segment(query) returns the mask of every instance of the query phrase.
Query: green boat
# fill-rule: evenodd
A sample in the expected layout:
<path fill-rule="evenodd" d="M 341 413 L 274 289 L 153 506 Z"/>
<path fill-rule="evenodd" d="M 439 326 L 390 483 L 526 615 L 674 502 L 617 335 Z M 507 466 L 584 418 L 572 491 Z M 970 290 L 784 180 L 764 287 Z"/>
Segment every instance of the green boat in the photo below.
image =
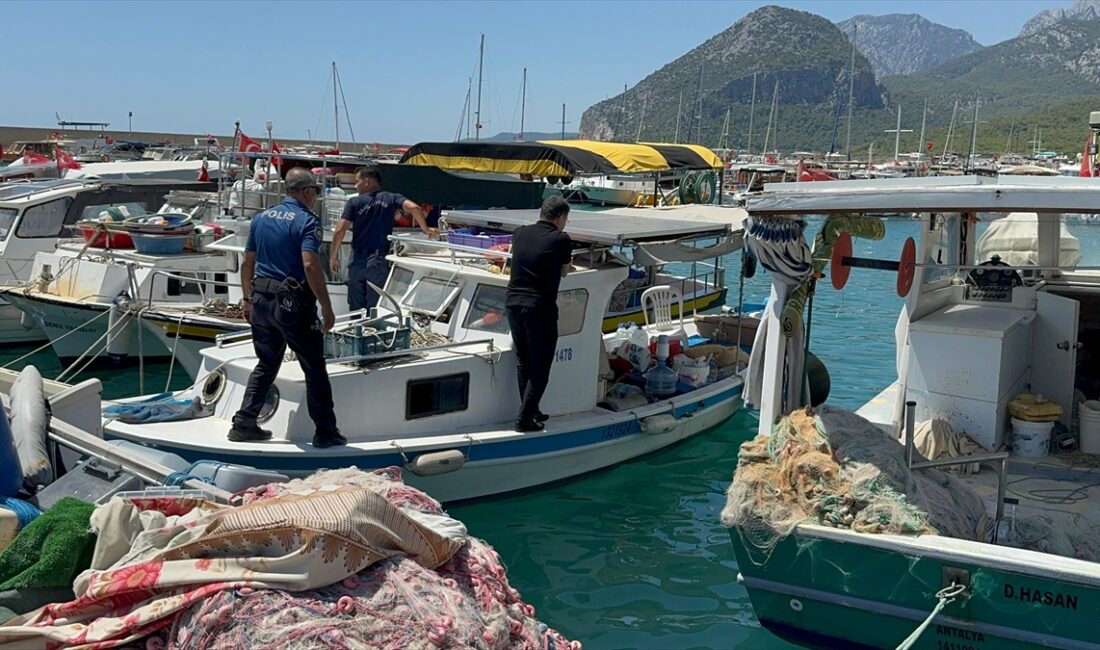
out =
<path fill-rule="evenodd" d="M 762 625 L 780 637 L 810 647 L 952 650 L 1047 648 L 1100 649 L 1100 494 L 1092 492 L 1100 466 L 1100 431 L 1088 402 L 1100 382 L 1100 364 L 1077 361 L 1082 344 L 1100 333 L 1100 267 L 1082 267 L 1079 245 L 1063 224 L 1063 216 L 1100 212 L 1100 183 L 1088 178 L 968 177 L 774 184 L 747 201 L 746 249 L 756 254 L 772 277 L 771 298 L 755 345 L 745 400 L 760 411 L 759 445 L 778 464 L 789 450 L 772 443 L 786 417 L 812 399 L 799 393 L 802 357 L 810 283 L 825 277 L 842 289 L 850 273 L 878 273 L 906 298 L 895 332 L 899 373 L 896 381 L 857 411 L 894 451 L 911 488 L 920 475 L 968 494 L 989 519 L 971 535 L 857 532 L 851 522 L 811 508 L 797 525 L 772 527 L 772 543 L 759 544 L 759 521 L 769 520 L 769 503 L 750 514 L 725 514 L 742 582 Z M 852 254 L 850 235 L 878 240 L 892 221 L 864 215 L 919 213 L 921 239 L 906 246 L 897 260 L 865 259 Z M 829 214 L 811 255 L 804 239 L 784 236 L 802 216 Z M 937 446 L 930 431 L 938 427 L 966 444 Z M 747 480 L 745 443 L 732 489 Z M 896 497 L 907 508 L 920 501 L 911 493 Z M 975 469 L 947 477 L 948 467 Z M 841 466 L 852 460 L 838 454 L 832 458 Z"/>

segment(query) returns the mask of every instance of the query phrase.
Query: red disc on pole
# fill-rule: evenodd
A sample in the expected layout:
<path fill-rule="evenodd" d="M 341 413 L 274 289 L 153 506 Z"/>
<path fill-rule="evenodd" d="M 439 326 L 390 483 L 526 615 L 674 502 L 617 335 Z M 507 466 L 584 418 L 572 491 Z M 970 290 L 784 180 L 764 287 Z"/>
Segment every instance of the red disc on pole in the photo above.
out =
<path fill-rule="evenodd" d="M 908 237 L 904 243 L 897 273 L 897 283 L 896 287 L 897 293 L 901 298 L 907 296 L 911 289 L 915 277 L 916 267 L 916 252 L 915 243 L 912 237 Z"/>
<path fill-rule="evenodd" d="M 830 267 L 832 284 L 835 290 L 842 290 L 846 284 L 850 275 L 851 267 L 845 264 L 843 258 L 852 256 L 852 239 L 850 233 L 846 232 L 842 232 L 838 237 L 833 248 Z"/>

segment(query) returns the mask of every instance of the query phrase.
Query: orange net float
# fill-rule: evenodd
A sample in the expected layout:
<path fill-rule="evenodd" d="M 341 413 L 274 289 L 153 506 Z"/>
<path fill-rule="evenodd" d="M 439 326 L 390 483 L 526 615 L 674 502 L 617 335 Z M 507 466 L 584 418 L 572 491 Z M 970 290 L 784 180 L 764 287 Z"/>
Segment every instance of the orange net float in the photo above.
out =
<path fill-rule="evenodd" d="M 490 253 L 485 253 L 484 257 L 494 264 L 501 267 L 505 266 L 506 258 L 498 255 L 493 255 Z M 490 247 L 488 250 L 493 251 L 506 252 L 510 252 L 510 244 L 499 244 Z"/>

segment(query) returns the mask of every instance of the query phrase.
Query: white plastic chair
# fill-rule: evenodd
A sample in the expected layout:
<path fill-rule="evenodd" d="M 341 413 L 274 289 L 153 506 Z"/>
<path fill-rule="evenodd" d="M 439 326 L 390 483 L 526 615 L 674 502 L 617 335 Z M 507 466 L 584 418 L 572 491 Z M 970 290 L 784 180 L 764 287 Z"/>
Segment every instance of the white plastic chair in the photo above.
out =
<path fill-rule="evenodd" d="M 647 289 L 642 293 L 641 300 L 646 329 L 658 332 L 684 331 L 684 308 L 682 294 L 676 289 L 667 285 L 657 285 Z M 678 305 L 677 317 L 679 322 L 673 322 L 672 307 L 674 303 Z M 650 306 L 652 302 L 653 320 L 650 320 Z"/>

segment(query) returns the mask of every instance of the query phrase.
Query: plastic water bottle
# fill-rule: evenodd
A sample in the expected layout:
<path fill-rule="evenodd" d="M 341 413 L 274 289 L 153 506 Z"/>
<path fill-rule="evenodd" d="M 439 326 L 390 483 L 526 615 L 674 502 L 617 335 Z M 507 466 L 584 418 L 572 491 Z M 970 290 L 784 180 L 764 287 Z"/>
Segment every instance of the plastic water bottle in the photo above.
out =
<path fill-rule="evenodd" d="M 1004 498 L 1005 509 L 1003 517 L 997 528 L 997 543 L 1001 545 L 1006 545 L 1010 539 L 1014 538 L 1016 534 L 1016 510 L 1019 500 L 1011 497 Z"/>
<path fill-rule="evenodd" d="M 646 382 L 646 392 L 651 395 L 661 397 L 670 396 L 676 393 L 677 373 L 667 365 L 669 349 L 668 335 L 659 335 L 657 346 L 657 365 L 648 371 L 645 376 Z"/>
<path fill-rule="evenodd" d="M 338 187 L 331 187 L 324 190 L 324 225 L 326 229 L 331 229 L 335 227 L 341 217 L 348 198 L 344 190 Z"/>

